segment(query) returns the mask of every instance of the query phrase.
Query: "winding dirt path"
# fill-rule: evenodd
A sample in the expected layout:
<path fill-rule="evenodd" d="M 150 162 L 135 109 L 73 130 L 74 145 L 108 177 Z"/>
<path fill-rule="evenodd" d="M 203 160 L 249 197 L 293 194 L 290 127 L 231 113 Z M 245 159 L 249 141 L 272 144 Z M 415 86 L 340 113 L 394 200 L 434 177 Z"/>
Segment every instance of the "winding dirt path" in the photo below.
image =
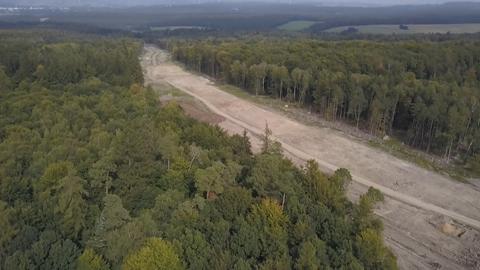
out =
<path fill-rule="evenodd" d="M 309 126 L 294 121 L 277 112 L 264 108 L 220 90 L 209 79 L 187 72 L 177 65 L 167 60 L 165 53 L 152 46 L 146 46 L 143 61 L 146 83 L 166 82 L 201 101 L 213 112 L 225 118 L 224 122 L 219 125 L 233 132 L 246 129 L 253 135 L 261 135 L 267 122 L 276 140 L 280 142 L 289 155 L 304 161 L 311 159 L 316 160 L 324 171 L 333 171 L 342 166 L 350 170 L 353 178 L 358 184 L 351 193 L 358 193 L 363 188 L 371 186 L 380 190 L 392 200 L 375 211 L 386 223 L 386 239 L 399 257 L 406 256 L 404 262 L 400 264 L 403 269 L 453 269 L 476 269 L 479 265 L 464 258 L 472 250 L 480 250 L 480 240 L 478 231 L 480 227 L 480 192 L 471 186 L 451 180 L 444 176 L 426 170 L 368 146 L 339 132 L 328 129 Z M 452 235 L 446 235 L 438 230 L 445 222 L 454 224 L 465 231 L 459 239 L 451 239 Z"/>

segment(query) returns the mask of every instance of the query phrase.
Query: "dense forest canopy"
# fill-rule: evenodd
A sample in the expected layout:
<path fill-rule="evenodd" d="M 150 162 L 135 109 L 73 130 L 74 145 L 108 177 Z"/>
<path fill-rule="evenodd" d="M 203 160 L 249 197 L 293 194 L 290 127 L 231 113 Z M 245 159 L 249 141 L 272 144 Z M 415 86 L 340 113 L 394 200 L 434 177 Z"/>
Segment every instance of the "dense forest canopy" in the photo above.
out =
<path fill-rule="evenodd" d="M 45 42 L 43 38 L 32 37 L 27 43 L 22 35 L 16 36 L 15 32 L 7 32 L 3 35 L 11 38 L 7 40 L 3 39 L 0 45 L 0 63 L 3 67 L 4 73 L 16 83 L 31 81 L 48 85 L 64 85 L 77 83 L 87 78 L 94 77 L 113 85 L 129 86 L 135 82 L 142 83 L 142 72 L 137 58 L 141 49 L 140 44 L 133 44 L 126 39 L 119 42 L 104 39 L 96 42 L 88 42 L 84 40 L 80 43 L 74 41 L 56 42 Z"/>
<path fill-rule="evenodd" d="M 168 45 L 175 59 L 198 71 L 223 80 L 257 94 L 267 95 L 305 106 L 331 120 L 345 120 L 375 135 L 396 134 L 407 144 L 444 156 L 447 161 L 457 154 L 464 160 L 478 155 L 480 148 L 480 43 L 476 41 L 460 40 L 444 42 L 417 41 L 346 41 L 330 42 L 306 39 L 275 39 L 242 39 L 175 41 Z"/>
<path fill-rule="evenodd" d="M 141 45 L 131 40 L 96 39 L 92 41 L 73 39 L 46 41 L 37 35 L 3 34 L 0 47 L 0 269 L 292 269 L 396 269 L 396 259 L 383 243 L 382 224 L 372 213 L 373 203 L 382 200 L 382 194 L 371 188 L 355 205 L 346 199 L 345 190 L 351 178 L 348 170 L 342 169 L 329 176 L 322 173 L 315 162 L 310 162 L 303 168 L 298 168 L 282 157 L 279 145 L 271 141 L 266 129 L 262 153 L 253 155 L 247 136 L 229 136 L 218 127 L 200 123 L 186 116 L 176 104 L 159 106 L 155 92 L 142 86 L 142 73 L 138 61 Z"/>

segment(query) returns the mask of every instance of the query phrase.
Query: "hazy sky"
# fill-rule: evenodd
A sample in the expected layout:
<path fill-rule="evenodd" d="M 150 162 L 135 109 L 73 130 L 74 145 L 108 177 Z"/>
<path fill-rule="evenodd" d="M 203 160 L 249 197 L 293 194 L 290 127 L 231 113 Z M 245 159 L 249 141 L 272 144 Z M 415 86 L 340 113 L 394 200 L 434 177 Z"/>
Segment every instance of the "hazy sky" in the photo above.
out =
<path fill-rule="evenodd" d="M 337 3 L 338 4 L 375 4 L 389 5 L 394 4 L 420 4 L 433 3 L 458 2 L 468 2 L 468 0 L 405 0 L 246 0 L 253 2 L 290 2 L 294 3 L 317 2 L 321 2 L 333 4 Z M 243 2 L 245 1 L 239 0 L 196 0 L 202 2 Z M 165 0 L 125 0 L 128 2 L 168 2 Z M 168 1 L 173 3 L 178 2 L 180 3 L 185 2 L 194 2 L 195 0 L 170 0 Z M 93 2 L 98 1 L 103 2 L 106 0 L 93 0 Z M 479 2 L 480 0 L 473 0 L 472 2 Z"/>
<path fill-rule="evenodd" d="M 365 4 L 378 4 L 382 5 L 403 4 L 439 4 L 447 2 L 480 2 L 480 0 L 473 0 L 469 1 L 461 0 L 327 0 L 319 2 L 326 2 L 334 4 L 334 3 L 343 4 L 350 4 L 354 3 Z M 299 0 L 291 0 L 294 1 L 294 2 Z"/>
<path fill-rule="evenodd" d="M 0 5 L 5 3 L 27 5 L 45 5 L 43 4 L 52 5 L 100 5 L 141 5 L 164 4 L 179 4 L 207 2 L 245 2 L 241 0 L 0 0 Z M 448 2 L 465 2 L 465 0 L 246 0 L 252 2 L 271 2 L 294 3 L 304 3 L 308 2 L 323 3 L 332 6 L 338 5 L 345 6 L 351 5 L 358 6 L 381 5 L 399 5 L 403 4 L 407 5 L 416 4 L 436 4 Z M 480 0 L 471 0 L 468 2 L 480 2 Z"/>

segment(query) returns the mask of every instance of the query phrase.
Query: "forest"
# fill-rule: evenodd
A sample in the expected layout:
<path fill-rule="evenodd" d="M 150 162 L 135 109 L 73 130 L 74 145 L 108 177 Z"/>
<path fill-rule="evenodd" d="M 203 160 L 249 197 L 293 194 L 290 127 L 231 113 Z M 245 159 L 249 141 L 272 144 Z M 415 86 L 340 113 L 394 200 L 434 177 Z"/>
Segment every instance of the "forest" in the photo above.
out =
<path fill-rule="evenodd" d="M 478 41 L 465 39 L 434 42 L 426 40 L 375 41 L 371 40 L 323 41 L 310 39 L 244 38 L 245 39 L 171 40 L 165 45 L 172 52 L 174 59 L 183 63 L 189 68 L 242 88 L 255 95 L 265 95 L 304 107 L 330 121 L 344 121 L 379 137 L 387 135 L 398 137 L 406 144 L 441 156 L 447 161 L 469 162 L 478 167 L 480 148 L 480 91 L 480 45 Z"/>
<path fill-rule="evenodd" d="M 246 134 L 230 136 L 218 127 L 201 123 L 186 116 L 176 103 L 160 105 L 156 93 L 150 88 L 143 87 L 143 78 L 138 59 L 142 50 L 141 43 L 129 39 L 85 38 L 58 33 L 54 39 L 48 32 L 0 32 L 0 175 L 0 269 L 83 269 L 393 269 L 397 269 L 396 259 L 383 242 L 382 223 L 373 214 L 373 204 L 383 200 L 383 194 L 372 188 L 354 204 L 346 198 L 346 188 L 352 179 L 347 169 L 339 169 L 332 175 L 323 174 L 312 160 L 300 169 L 282 156 L 280 145 L 269 138 L 271 133 L 266 126 L 261 153 L 253 154 Z M 258 86 L 258 92 L 267 90 Z"/>

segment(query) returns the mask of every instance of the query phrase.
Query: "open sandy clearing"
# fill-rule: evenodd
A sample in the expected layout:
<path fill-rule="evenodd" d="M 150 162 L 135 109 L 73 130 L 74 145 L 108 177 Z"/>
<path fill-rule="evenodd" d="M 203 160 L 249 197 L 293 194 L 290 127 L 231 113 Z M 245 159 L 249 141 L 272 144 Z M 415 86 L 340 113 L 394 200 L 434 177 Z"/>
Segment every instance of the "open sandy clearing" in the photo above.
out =
<path fill-rule="evenodd" d="M 252 134 L 252 142 L 256 144 L 255 135 L 261 134 L 267 121 L 277 140 L 281 142 L 288 155 L 299 160 L 314 159 L 326 170 L 330 171 L 340 167 L 348 168 L 358 183 L 351 186 L 350 194 L 353 198 L 368 186 L 373 186 L 381 190 L 390 197 L 384 205 L 379 206 L 376 212 L 385 222 L 385 233 L 387 242 L 398 256 L 400 266 L 404 269 L 479 269 L 480 239 L 478 229 L 480 225 L 480 192 L 471 186 L 452 181 L 443 176 L 428 171 L 352 140 L 335 131 L 303 125 L 273 111 L 264 109 L 217 89 L 209 80 L 185 71 L 178 66 L 166 60 L 166 54 L 153 47 L 147 47 L 143 62 L 147 83 L 152 84 L 160 82 L 166 82 L 204 102 L 210 110 L 224 118 L 220 126 L 231 132 L 240 132 L 246 129 Z M 445 226 L 452 226 L 453 230 L 444 230 Z"/>

